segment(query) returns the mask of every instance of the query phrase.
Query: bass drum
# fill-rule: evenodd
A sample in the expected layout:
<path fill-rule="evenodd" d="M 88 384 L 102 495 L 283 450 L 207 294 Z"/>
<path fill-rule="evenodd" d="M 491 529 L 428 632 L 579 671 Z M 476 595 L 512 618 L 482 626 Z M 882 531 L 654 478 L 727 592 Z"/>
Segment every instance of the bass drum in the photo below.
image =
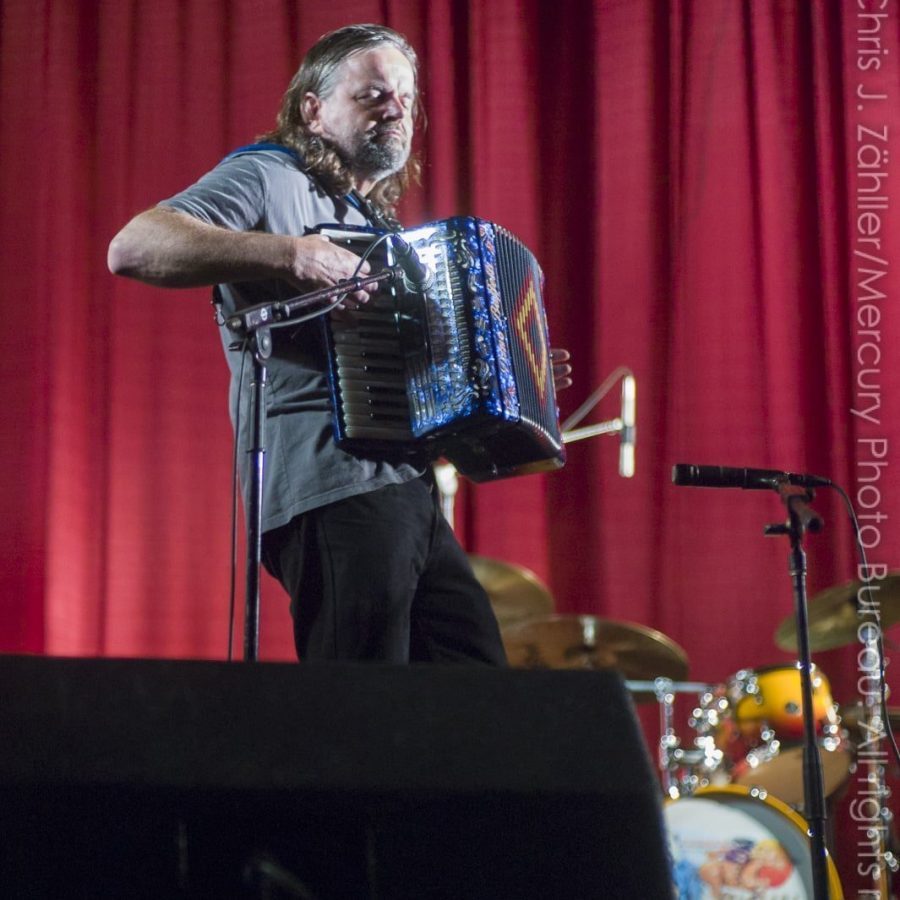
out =
<path fill-rule="evenodd" d="M 786 804 L 761 792 L 735 785 L 699 789 L 693 795 L 667 802 L 664 813 L 677 899 L 684 900 L 814 900 L 810 848 L 806 822 Z M 828 881 L 831 900 L 844 900 L 834 862 L 828 858 Z"/>

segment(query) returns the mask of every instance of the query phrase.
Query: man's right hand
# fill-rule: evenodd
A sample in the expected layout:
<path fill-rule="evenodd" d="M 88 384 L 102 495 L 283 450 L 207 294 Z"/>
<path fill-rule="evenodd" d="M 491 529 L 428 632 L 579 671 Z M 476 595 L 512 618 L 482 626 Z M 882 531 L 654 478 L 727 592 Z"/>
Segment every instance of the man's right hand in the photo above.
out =
<path fill-rule="evenodd" d="M 334 243 L 327 237 L 320 234 L 291 239 L 293 244 L 293 258 L 289 267 L 289 280 L 302 292 L 330 286 L 353 277 L 368 275 L 371 270 L 368 261 L 360 263 L 360 258 L 350 251 Z M 368 288 L 349 293 L 339 302 L 342 307 L 350 309 L 356 308 L 368 301 L 370 294 L 378 291 L 378 284 Z"/>

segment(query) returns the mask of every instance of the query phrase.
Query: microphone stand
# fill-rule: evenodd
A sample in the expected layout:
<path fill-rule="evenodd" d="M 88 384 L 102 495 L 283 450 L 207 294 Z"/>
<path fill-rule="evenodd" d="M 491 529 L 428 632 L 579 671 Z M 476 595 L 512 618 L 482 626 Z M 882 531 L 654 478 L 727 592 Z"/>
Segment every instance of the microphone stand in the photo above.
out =
<path fill-rule="evenodd" d="M 264 474 L 265 440 L 265 395 L 267 384 L 267 373 L 266 360 L 271 356 L 272 346 L 271 327 L 262 326 L 249 333 L 249 348 L 253 355 L 253 375 L 251 383 L 251 445 L 248 449 L 251 459 L 251 472 L 248 490 L 247 531 L 247 556 L 245 575 L 244 661 L 251 662 L 258 660 L 258 648 L 261 552 L 262 548 L 262 505 Z"/>
<path fill-rule="evenodd" d="M 620 366 L 612 372 L 578 409 L 561 424 L 562 440 L 564 444 L 572 443 L 594 437 L 608 434 L 621 435 L 619 466 L 619 475 L 630 478 L 634 475 L 634 447 L 635 379 L 631 370 L 624 366 Z M 590 426 L 576 427 L 607 393 L 615 382 L 622 378 L 622 407 L 620 416 Z"/>
<path fill-rule="evenodd" d="M 597 424 L 569 430 L 562 433 L 563 443 L 571 443 L 589 438 L 606 434 L 620 434 L 624 429 L 623 421 L 620 416 Z"/>
<path fill-rule="evenodd" d="M 251 384 L 251 445 L 248 449 L 251 459 L 251 474 L 248 486 L 246 579 L 243 652 L 246 663 L 258 661 L 261 556 L 264 470 L 266 426 L 265 401 L 267 382 L 267 362 L 272 352 L 272 326 L 318 316 L 337 306 L 341 296 L 380 283 L 394 283 L 402 274 L 396 268 L 388 267 L 371 276 L 345 280 L 331 286 L 285 300 L 245 307 L 226 319 L 226 325 L 234 334 L 246 340 L 253 355 L 253 374 Z M 308 311 L 315 306 L 319 307 L 313 312 Z"/>
<path fill-rule="evenodd" d="M 807 610 L 806 579 L 807 568 L 806 555 L 802 544 L 804 532 L 818 533 L 824 524 L 809 504 L 814 497 L 814 491 L 780 481 L 775 487 L 788 511 L 788 521 L 784 524 L 767 525 L 763 532 L 767 535 L 788 535 L 790 542 L 789 570 L 792 582 L 797 627 L 802 699 L 802 714 L 804 730 L 803 761 L 804 811 L 809 827 L 814 896 L 815 900 L 828 900 L 827 853 L 825 840 L 826 812 L 823 771 L 816 737 Z"/>

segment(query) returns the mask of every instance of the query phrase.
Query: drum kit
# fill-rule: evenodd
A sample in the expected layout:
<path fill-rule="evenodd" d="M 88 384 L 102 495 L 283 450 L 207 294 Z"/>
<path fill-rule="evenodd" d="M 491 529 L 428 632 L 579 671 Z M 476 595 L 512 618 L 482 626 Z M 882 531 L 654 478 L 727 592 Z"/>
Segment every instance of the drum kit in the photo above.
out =
<path fill-rule="evenodd" d="M 688 657 L 683 649 L 662 633 L 646 626 L 587 615 L 557 615 L 549 592 L 531 572 L 514 565 L 477 558 L 475 570 L 497 613 L 510 666 L 524 668 L 615 669 L 623 676 L 635 703 L 656 702 L 659 712 L 660 734 L 657 757 L 676 882 L 680 898 L 775 897 L 760 886 L 777 889 L 777 897 L 813 897 L 810 867 L 792 863 L 808 854 L 807 826 L 800 814 L 804 802 L 802 693 L 800 670 L 796 664 L 740 669 L 721 683 L 688 682 Z M 855 768 L 858 749 L 873 711 L 860 705 L 837 707 L 826 674 L 813 666 L 813 708 L 826 796 L 835 799 Z M 851 582 L 818 594 L 808 605 L 811 650 L 818 651 L 857 643 L 859 623 L 854 602 L 860 583 Z M 882 580 L 879 593 L 882 629 L 900 621 L 900 573 Z M 796 650 L 796 628 L 792 617 L 781 624 L 774 639 L 781 649 Z M 676 700 L 688 701 L 688 736 L 681 737 L 676 726 Z M 842 897 L 832 859 L 828 859 L 831 898 Z M 893 855 L 885 848 L 884 861 L 896 872 Z M 900 720 L 900 709 L 889 711 L 889 721 Z M 868 776 L 882 779 L 884 771 Z M 883 807 L 885 822 L 891 814 Z"/>

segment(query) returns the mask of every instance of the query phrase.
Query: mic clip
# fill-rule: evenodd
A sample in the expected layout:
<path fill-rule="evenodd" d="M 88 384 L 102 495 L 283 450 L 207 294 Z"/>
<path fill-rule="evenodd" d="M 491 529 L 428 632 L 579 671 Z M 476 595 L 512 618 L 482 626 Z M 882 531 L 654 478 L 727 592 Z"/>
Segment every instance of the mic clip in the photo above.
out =
<path fill-rule="evenodd" d="M 824 524 L 823 520 L 810 505 L 816 495 L 814 489 L 791 484 L 785 480 L 778 483 L 775 487 L 786 507 L 789 515 L 789 522 L 782 524 L 765 525 L 764 534 L 768 536 L 791 535 L 796 531 L 800 533 L 807 532 L 814 534 L 822 531 Z"/>
<path fill-rule="evenodd" d="M 426 265 L 422 263 L 412 246 L 399 235 L 395 233 L 392 237 L 392 243 L 395 257 L 402 276 L 403 285 L 406 291 L 413 294 L 424 294 L 432 288 L 435 279 L 434 274 Z"/>

